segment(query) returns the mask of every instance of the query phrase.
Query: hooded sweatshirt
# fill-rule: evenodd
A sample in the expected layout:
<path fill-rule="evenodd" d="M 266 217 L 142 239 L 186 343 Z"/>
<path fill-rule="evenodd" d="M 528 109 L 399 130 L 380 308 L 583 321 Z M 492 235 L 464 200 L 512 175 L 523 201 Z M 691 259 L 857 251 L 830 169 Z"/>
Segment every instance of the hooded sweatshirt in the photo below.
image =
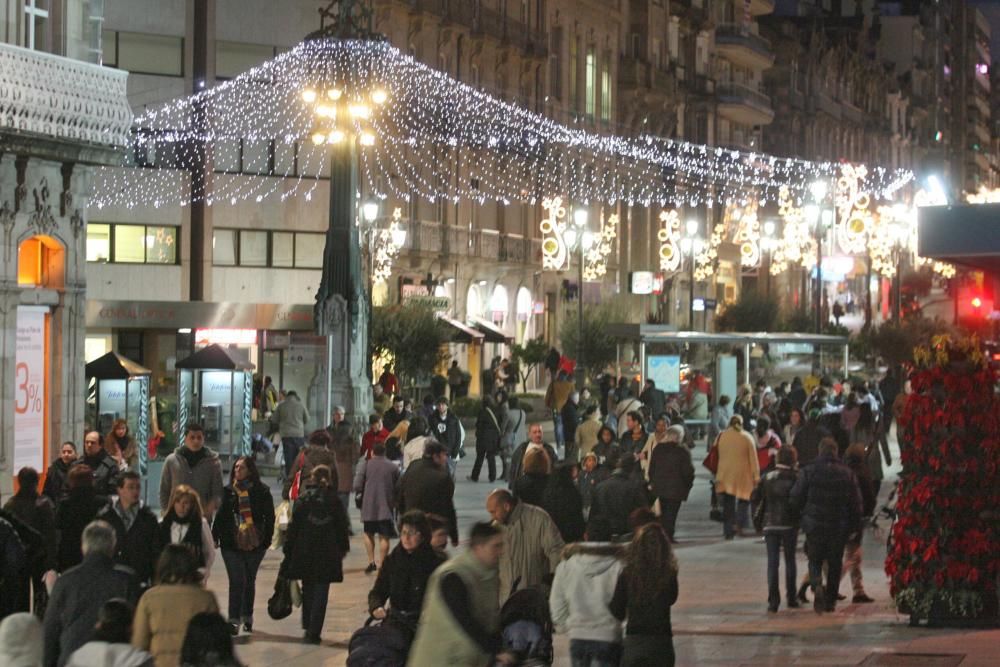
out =
<path fill-rule="evenodd" d="M 8 616 L 0 623 L 0 665 L 7 667 L 35 667 L 42 664 L 43 656 L 43 640 L 42 627 L 37 618 L 28 613 L 16 613 Z"/>
<path fill-rule="evenodd" d="M 622 642 L 622 623 L 611 614 L 609 607 L 623 563 L 625 553 L 623 545 L 593 542 L 570 544 L 563 552 L 563 560 L 557 567 L 550 595 L 550 611 L 553 622 L 560 632 L 568 632 L 570 639 L 580 639 L 614 643 Z"/>
<path fill-rule="evenodd" d="M 148 652 L 134 647 L 127 643 L 112 643 L 101 641 L 91 641 L 76 650 L 71 656 L 65 667 L 154 667 L 153 657 Z"/>

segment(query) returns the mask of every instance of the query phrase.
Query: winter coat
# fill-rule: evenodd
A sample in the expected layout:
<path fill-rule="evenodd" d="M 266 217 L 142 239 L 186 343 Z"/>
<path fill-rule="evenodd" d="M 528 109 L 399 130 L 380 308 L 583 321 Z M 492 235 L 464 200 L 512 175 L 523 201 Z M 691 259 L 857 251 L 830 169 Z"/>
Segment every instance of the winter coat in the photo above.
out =
<path fill-rule="evenodd" d="M 499 602 L 501 606 L 514 591 L 543 585 L 559 563 L 564 543 L 555 524 L 547 513 L 542 509 L 519 501 L 511 511 L 503 527 L 504 546 L 499 565 Z"/>
<path fill-rule="evenodd" d="M 544 493 L 549 480 L 549 475 L 542 473 L 527 473 L 520 476 L 515 482 L 512 489 L 514 497 L 526 503 L 536 506 L 541 506 Z"/>
<path fill-rule="evenodd" d="M 57 554 L 58 535 L 56 530 L 55 507 L 50 499 L 46 496 L 27 497 L 15 495 L 10 498 L 4 506 L 4 510 L 18 518 L 38 533 L 44 547 L 44 571 L 56 568 Z"/>
<path fill-rule="evenodd" d="M 686 412 L 686 418 L 694 420 L 705 420 L 709 418 L 708 403 L 708 398 L 706 394 L 700 391 L 694 391 L 691 396 L 690 402 Z"/>
<path fill-rule="evenodd" d="M 749 499 L 760 478 L 756 444 L 752 435 L 746 431 L 728 427 L 718 438 L 719 459 L 716 477 L 716 492 L 733 495 L 742 501 Z"/>
<path fill-rule="evenodd" d="M 157 667 L 177 667 L 180 663 L 180 655 L 190 620 L 200 612 L 219 613 L 216 595 L 197 584 L 161 584 L 151 588 L 142 596 L 136 608 L 133 622 L 132 643 L 134 647 L 151 652 Z"/>
<path fill-rule="evenodd" d="M 395 506 L 395 488 L 400 474 L 398 465 L 383 456 L 373 456 L 372 458 L 359 464 L 354 481 L 354 492 L 363 494 L 361 510 L 361 520 L 365 522 L 392 520 Z"/>
<path fill-rule="evenodd" d="M 449 455 L 453 458 L 457 457 L 462 443 L 461 438 L 461 426 L 458 418 L 450 409 L 443 418 L 437 411 L 429 421 L 430 434 L 448 449 Z"/>
<path fill-rule="evenodd" d="M 707 445 L 711 447 L 718 435 L 726 429 L 732 416 L 732 410 L 730 405 L 723 406 L 717 405 L 711 410 L 708 432 Z"/>
<path fill-rule="evenodd" d="M 619 401 L 615 407 L 614 414 L 617 425 L 617 434 L 620 440 L 628 429 L 626 418 L 629 411 L 639 411 L 643 404 L 640 400 L 634 397 L 626 397 Z"/>
<path fill-rule="evenodd" d="M 283 499 L 288 500 L 290 490 L 294 482 L 297 473 L 301 471 L 300 480 L 300 493 L 315 466 L 324 465 L 329 467 L 333 475 L 332 486 L 339 489 L 339 473 L 335 451 L 331 449 L 316 445 L 307 445 L 296 458 L 285 481 L 282 492 Z"/>
<path fill-rule="evenodd" d="M 503 423 L 502 421 L 503 433 L 501 445 L 505 452 L 509 454 L 513 450 L 517 443 L 527 440 L 527 416 L 524 410 L 519 408 L 515 409 L 508 408 Z"/>
<path fill-rule="evenodd" d="M 468 611 L 472 621 L 489 636 L 495 638 L 500 629 L 500 615 L 497 600 L 501 590 L 496 570 L 486 567 L 469 551 L 465 551 L 434 570 L 428 585 L 419 626 L 407 660 L 408 667 L 425 667 L 441 665 L 460 667 L 486 667 L 491 664 L 492 655 L 467 634 L 447 603 L 442 592 L 442 579 L 455 576 L 459 578 L 467 595 Z"/>
<path fill-rule="evenodd" d="M 862 517 L 869 517 L 873 515 L 877 503 L 877 499 L 868 466 L 867 462 L 852 456 L 845 457 L 845 463 L 850 470 L 855 474 L 862 500 Z"/>
<path fill-rule="evenodd" d="M 120 644 L 101 641 L 90 641 L 74 652 L 65 667 L 155 667 L 153 656 L 145 650 L 138 649 L 126 643 Z"/>
<path fill-rule="evenodd" d="M 448 559 L 435 551 L 426 542 L 410 553 L 400 543 L 389 553 L 379 570 L 375 583 L 368 596 L 368 608 L 370 612 L 389 603 L 392 611 L 410 615 L 414 623 L 421 610 L 428 582 L 431 574 Z"/>
<path fill-rule="evenodd" d="M 798 477 L 798 472 L 786 466 L 779 464 L 776 468 L 765 475 L 761 483 L 760 496 L 765 504 L 764 511 L 764 532 L 783 530 L 798 527 L 798 517 L 797 513 L 790 503 L 790 493 Z"/>
<path fill-rule="evenodd" d="M 508 481 L 509 487 L 513 490 L 515 482 L 522 474 L 524 458 L 528 448 L 533 443 L 527 442 L 522 442 L 513 452 L 509 463 L 508 476 Z M 553 447 L 547 443 L 541 443 L 541 445 L 548 455 L 550 463 L 554 465 L 558 460 L 556 453 Z"/>
<path fill-rule="evenodd" d="M 182 445 L 168 456 L 164 463 L 159 490 L 160 508 L 167 508 L 173 488 L 181 484 L 187 484 L 198 492 L 206 516 L 210 517 L 221 502 L 223 485 L 221 463 L 217 453 L 206 447 L 201 448 L 206 453 L 197 455 L 197 461 L 192 469 L 187 456 L 183 451 L 186 445 Z"/>
<path fill-rule="evenodd" d="M 239 551 L 236 538 L 240 518 L 239 499 L 236 491 L 231 485 L 224 488 L 222 504 L 214 519 L 212 530 L 213 539 L 222 550 Z M 268 486 L 260 482 L 252 485 L 249 489 L 249 496 L 252 519 L 260 539 L 259 549 L 263 550 L 270 546 L 274 529 L 275 515 L 274 502 Z"/>
<path fill-rule="evenodd" d="M 106 499 L 97 496 L 92 488 L 80 487 L 72 491 L 59 503 L 56 513 L 56 527 L 59 532 L 59 541 L 57 557 L 57 568 L 60 573 L 82 562 L 81 542 L 83 530 L 97 515 L 106 503 Z"/>
<path fill-rule="evenodd" d="M 100 553 L 91 553 L 77 566 L 66 571 L 56 580 L 46 610 L 44 620 L 45 666 L 50 667 L 65 664 L 73 652 L 91 639 L 100 609 L 106 601 L 112 598 L 123 598 L 134 604 L 138 598 L 139 589 L 136 581 L 127 568 L 115 564 L 112 558 Z"/>
<path fill-rule="evenodd" d="M 7 667 L 40 667 L 43 656 L 43 643 L 42 628 L 37 618 L 32 614 L 25 612 L 16 612 L 8 615 L 0 616 L 0 665 Z"/>
<path fill-rule="evenodd" d="M 203 518 L 197 523 L 193 521 L 187 523 L 165 519 L 159 525 L 159 537 L 161 549 L 172 543 L 181 543 L 189 547 L 194 553 L 199 564 L 199 567 L 203 568 L 207 579 L 207 575 L 210 570 L 215 558 L 215 544 L 207 519 Z M 184 526 L 185 528 L 180 539 L 175 541 L 173 526 Z"/>
<path fill-rule="evenodd" d="M 55 505 L 63 498 L 68 491 L 67 484 L 69 469 L 73 466 L 73 461 L 69 464 L 64 463 L 61 459 L 56 459 L 50 466 L 46 474 L 45 482 L 43 486 L 42 494 L 48 497 Z"/>
<path fill-rule="evenodd" d="M 576 444 L 576 433 L 579 423 L 579 406 L 571 400 L 567 400 L 564 404 L 560 412 L 563 429 L 564 442 Z"/>
<path fill-rule="evenodd" d="M 781 441 L 773 431 L 769 429 L 766 434 L 766 438 L 755 434 L 751 434 L 755 437 L 757 449 L 758 469 L 761 473 L 772 468 L 778 450 L 781 446 Z M 763 444 L 760 443 L 763 439 Z"/>
<path fill-rule="evenodd" d="M 426 513 L 433 513 L 445 518 L 448 524 L 449 536 L 454 544 L 458 541 L 457 518 L 453 498 L 455 489 L 454 481 L 446 469 L 437 466 L 431 458 L 423 457 L 410 464 L 405 473 L 400 477 L 396 496 L 400 516 L 411 509 L 419 509 Z"/>
<path fill-rule="evenodd" d="M 281 573 L 291 579 L 323 584 L 343 581 L 342 561 L 350 549 L 348 530 L 349 524 L 346 511 L 333 490 L 315 487 L 307 490 L 296 503 L 286 534 L 284 548 L 285 559 L 281 567 Z"/>
<path fill-rule="evenodd" d="M 628 520 L 630 513 L 636 509 L 649 506 L 645 490 L 641 482 L 631 477 L 622 469 L 613 472 L 610 477 L 597 485 L 593 495 L 587 531 L 590 540 L 607 541 L 616 536 L 624 535 L 630 532 Z"/>
<path fill-rule="evenodd" d="M 812 463 L 818 456 L 818 451 L 819 443 L 823 438 L 831 436 L 831 432 L 816 420 L 809 419 L 805 422 L 795 434 L 794 445 L 796 449 L 798 456 L 799 467 L 801 468 Z"/>
<path fill-rule="evenodd" d="M 567 632 L 571 640 L 577 639 L 615 643 L 622 641 L 622 623 L 612 615 L 609 607 L 619 576 L 624 566 L 625 546 L 616 544 L 584 542 L 568 545 L 563 552 L 562 561 L 557 567 L 549 599 L 549 604 L 552 621 L 560 632 Z"/>
<path fill-rule="evenodd" d="M 335 454 L 337 481 L 337 492 L 342 493 L 349 493 L 353 485 L 354 468 L 359 458 L 359 443 L 352 426 L 344 420 L 340 424 L 327 426 L 327 430 L 332 439 L 332 448 Z"/>
<path fill-rule="evenodd" d="M 598 440 L 598 433 L 602 425 L 600 419 L 599 412 L 595 412 L 591 417 L 583 420 L 576 430 L 575 439 L 581 462 L 586 454 L 592 451 Z"/>
<path fill-rule="evenodd" d="M 645 405 L 649 406 L 651 415 L 655 421 L 661 414 L 665 413 L 666 395 L 661 389 L 653 387 L 644 389 L 639 396 L 639 400 Z"/>
<path fill-rule="evenodd" d="M 672 636 L 670 607 L 676 602 L 678 595 L 678 581 L 675 573 L 651 603 L 643 606 L 629 594 L 628 585 L 629 572 L 626 567 L 620 573 L 609 608 L 612 614 L 621 621 L 627 619 L 626 635 L 630 636 L 641 635 Z"/>
<path fill-rule="evenodd" d="M 157 518 L 151 510 L 140 503 L 135 519 L 127 531 L 123 520 L 114 507 L 115 499 L 98 514 L 97 518 L 106 521 L 116 530 L 116 548 L 115 561 L 132 569 L 139 584 L 146 585 L 150 583 L 155 573 L 156 563 L 163 546 L 160 540 Z"/>
<path fill-rule="evenodd" d="M 0 618 L 16 613 L 29 611 L 30 581 L 32 573 L 30 567 L 31 560 L 30 547 L 22 538 L 23 531 L 31 529 L 11 515 L 4 516 L 0 513 Z M 39 536 L 36 540 L 41 541 Z"/>
<path fill-rule="evenodd" d="M 87 465 L 93 470 L 93 485 L 95 492 L 105 500 L 116 493 L 117 479 L 120 470 L 116 461 L 102 448 L 97 455 L 92 457 L 87 456 L 77 459 L 70 468 L 80 465 Z"/>
<path fill-rule="evenodd" d="M 626 431 L 619 439 L 618 443 L 622 454 L 630 454 L 638 456 L 644 448 L 649 437 L 649 435 L 643 428 L 637 436 L 633 431 Z"/>
<path fill-rule="evenodd" d="M 844 538 L 861 529 L 862 499 L 856 478 L 849 468 L 830 455 L 821 455 L 814 463 L 802 469 L 790 495 L 791 505 L 800 513 L 802 530 L 808 535 L 816 531 L 831 536 Z"/>
<path fill-rule="evenodd" d="M 407 470 L 410 464 L 422 458 L 427 444 L 435 441 L 433 437 L 429 436 L 417 436 L 405 444 L 403 448 L 403 471 Z"/>
<path fill-rule="evenodd" d="M 501 438 L 500 419 L 496 410 L 484 406 L 480 411 L 475 425 L 476 441 L 476 448 L 477 452 L 482 451 L 490 455 L 495 454 L 500 450 Z"/>
<path fill-rule="evenodd" d="M 544 406 L 550 410 L 560 413 L 575 388 L 574 382 L 567 380 L 554 380 L 548 385 L 544 399 Z"/>
<path fill-rule="evenodd" d="M 586 526 L 583 514 L 583 500 L 581 494 L 571 476 L 571 469 L 567 467 L 558 467 L 549 477 L 541 499 L 541 506 L 549 515 L 558 528 L 563 541 L 567 543 L 576 542 L 583 539 Z"/>
<path fill-rule="evenodd" d="M 656 496 L 662 500 L 675 501 L 686 501 L 694 481 L 694 470 L 689 449 L 683 444 L 671 441 L 667 441 L 654 448 L 650 456 L 648 474 L 651 485 Z"/>
<path fill-rule="evenodd" d="M 297 396 L 289 396 L 277 406 L 270 419 L 271 424 L 276 427 L 282 438 L 291 437 L 304 438 L 306 433 L 306 424 L 310 418 L 308 411 Z"/>

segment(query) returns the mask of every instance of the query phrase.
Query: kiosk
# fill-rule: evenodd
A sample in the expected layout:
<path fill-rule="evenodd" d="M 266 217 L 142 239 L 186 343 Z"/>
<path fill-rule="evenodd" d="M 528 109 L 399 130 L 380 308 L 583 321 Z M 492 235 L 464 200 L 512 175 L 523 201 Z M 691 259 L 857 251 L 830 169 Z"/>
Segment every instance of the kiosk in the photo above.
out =
<path fill-rule="evenodd" d="M 187 423 L 191 420 L 200 422 L 205 431 L 205 445 L 217 451 L 227 466 L 237 457 L 251 454 L 252 421 L 251 416 L 253 395 L 252 378 L 253 365 L 233 358 L 227 351 L 218 345 L 213 344 L 176 363 L 178 396 L 177 411 L 177 425 L 179 440 Z"/>
<path fill-rule="evenodd" d="M 138 472 L 143 476 L 147 475 L 149 428 L 150 421 L 149 388 L 151 371 L 115 352 L 110 352 L 84 366 L 87 380 L 94 379 L 92 404 L 88 399 L 87 410 L 88 423 L 103 436 L 110 432 L 115 419 L 125 419 L 129 429 L 138 446 Z"/>

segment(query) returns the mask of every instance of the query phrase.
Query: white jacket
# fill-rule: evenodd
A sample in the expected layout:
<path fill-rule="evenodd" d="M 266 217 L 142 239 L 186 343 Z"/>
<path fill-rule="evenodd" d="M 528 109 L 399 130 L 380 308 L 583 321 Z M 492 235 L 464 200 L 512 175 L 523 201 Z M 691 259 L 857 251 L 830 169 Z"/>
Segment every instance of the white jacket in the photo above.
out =
<path fill-rule="evenodd" d="M 614 643 L 622 642 L 622 623 L 611 614 L 608 607 L 623 567 L 624 549 L 622 545 L 595 542 L 570 544 L 564 551 L 562 562 L 557 566 L 549 600 L 551 617 L 559 632 L 567 632 L 571 639 L 582 639 Z"/>
<path fill-rule="evenodd" d="M 403 453 L 402 470 L 404 471 L 413 461 L 418 460 L 423 457 L 426 444 L 434 439 L 428 436 L 418 436 L 406 443 L 403 448 Z"/>
<path fill-rule="evenodd" d="M 126 643 L 110 643 L 102 641 L 91 641 L 76 650 L 70 657 L 65 667 L 153 667 L 154 663 L 153 657 L 148 652 L 134 647 Z"/>

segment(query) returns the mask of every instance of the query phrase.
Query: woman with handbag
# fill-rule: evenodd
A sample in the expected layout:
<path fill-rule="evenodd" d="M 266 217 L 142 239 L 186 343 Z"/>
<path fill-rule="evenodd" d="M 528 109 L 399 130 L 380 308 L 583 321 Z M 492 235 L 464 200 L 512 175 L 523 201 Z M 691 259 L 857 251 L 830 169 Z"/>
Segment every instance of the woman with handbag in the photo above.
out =
<path fill-rule="evenodd" d="M 229 583 L 228 618 L 231 634 L 238 634 L 241 622 L 245 632 L 252 632 L 256 577 L 261 562 L 271 542 L 275 519 L 275 510 L 269 487 L 262 482 L 253 457 L 244 456 L 236 460 L 232 470 L 230 484 L 224 489 L 222 502 L 214 522 L 212 532 L 215 543 L 220 547 Z"/>
<path fill-rule="evenodd" d="M 496 478 L 496 465 L 495 456 L 500 451 L 501 430 L 497 414 L 498 410 L 494 399 L 488 395 L 483 398 L 481 407 L 476 424 L 476 458 L 471 475 L 467 479 L 474 482 L 478 482 L 484 459 L 487 463 L 490 483 L 494 482 Z"/>

